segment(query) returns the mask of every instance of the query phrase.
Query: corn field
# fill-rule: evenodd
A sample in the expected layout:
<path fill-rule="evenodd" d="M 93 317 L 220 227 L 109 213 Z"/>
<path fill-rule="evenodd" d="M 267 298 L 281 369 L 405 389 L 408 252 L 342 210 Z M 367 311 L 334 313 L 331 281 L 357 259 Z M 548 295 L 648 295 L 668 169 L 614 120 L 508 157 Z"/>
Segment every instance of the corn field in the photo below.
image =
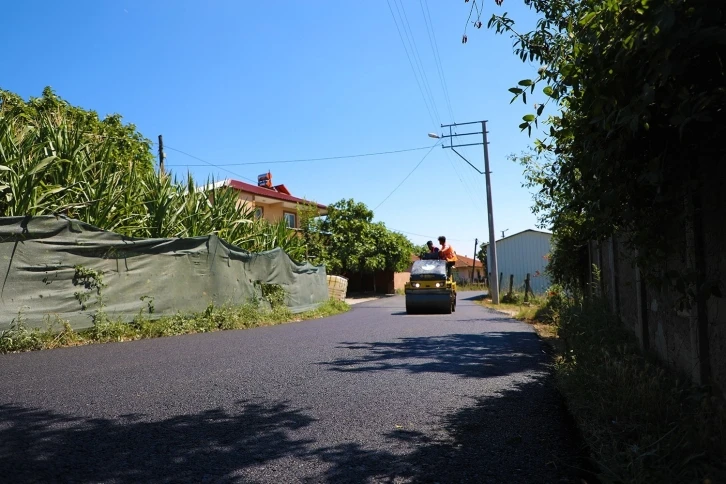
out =
<path fill-rule="evenodd" d="M 251 207 L 239 203 L 237 192 L 226 188 L 198 188 L 190 173 L 181 180 L 155 171 L 151 142 L 139 134 L 134 126 L 122 124 L 120 116 L 114 115 L 101 120 L 96 113 L 71 106 L 46 87 L 41 98 L 32 98 L 27 102 L 12 93 L 0 89 L 0 216 L 64 215 L 125 236 L 145 238 L 191 237 L 215 234 L 226 241 L 247 251 L 258 252 L 280 247 L 296 260 L 301 260 L 306 252 L 301 239 L 286 227 L 285 222 L 273 223 L 256 219 Z M 211 178 L 203 187 L 214 187 Z"/>

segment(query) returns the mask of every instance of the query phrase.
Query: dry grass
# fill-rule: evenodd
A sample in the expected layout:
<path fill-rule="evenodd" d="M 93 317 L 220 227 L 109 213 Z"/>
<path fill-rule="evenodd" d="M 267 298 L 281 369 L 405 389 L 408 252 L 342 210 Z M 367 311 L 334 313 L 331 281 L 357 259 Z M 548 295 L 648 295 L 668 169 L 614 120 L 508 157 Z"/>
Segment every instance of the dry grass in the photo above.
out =
<path fill-rule="evenodd" d="M 477 301 L 483 306 L 496 311 L 506 314 L 514 319 L 530 324 L 534 329 L 540 338 L 548 344 L 557 352 L 563 351 L 563 344 L 558 338 L 556 325 L 551 321 L 544 321 L 548 318 L 542 317 L 543 313 L 542 309 L 545 303 L 545 299 L 541 298 L 531 298 L 531 302 L 523 302 L 523 297 L 519 298 L 522 302 L 516 303 L 501 303 L 497 305 L 493 304 L 491 298 L 487 297 Z"/>

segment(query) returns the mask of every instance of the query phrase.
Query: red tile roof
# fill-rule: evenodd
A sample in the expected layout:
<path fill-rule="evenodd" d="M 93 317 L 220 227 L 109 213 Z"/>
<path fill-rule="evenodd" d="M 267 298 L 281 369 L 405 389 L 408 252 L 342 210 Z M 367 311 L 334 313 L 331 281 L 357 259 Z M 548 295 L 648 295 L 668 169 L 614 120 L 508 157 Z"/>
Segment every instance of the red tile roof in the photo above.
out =
<path fill-rule="evenodd" d="M 457 260 L 455 264 L 455 268 L 471 268 L 474 264 L 474 259 L 464 256 L 457 254 Z M 481 262 L 477 260 L 476 263 L 477 266 L 481 267 Z"/>
<path fill-rule="evenodd" d="M 227 180 L 224 185 L 242 191 L 278 200 L 287 201 L 300 204 L 311 203 L 309 201 L 290 195 L 288 191 L 284 185 L 280 185 L 277 187 L 269 188 L 261 187 L 236 180 Z M 316 204 L 317 208 L 326 210 L 327 206 L 320 204 Z M 279 187 L 279 192 L 277 189 Z"/>

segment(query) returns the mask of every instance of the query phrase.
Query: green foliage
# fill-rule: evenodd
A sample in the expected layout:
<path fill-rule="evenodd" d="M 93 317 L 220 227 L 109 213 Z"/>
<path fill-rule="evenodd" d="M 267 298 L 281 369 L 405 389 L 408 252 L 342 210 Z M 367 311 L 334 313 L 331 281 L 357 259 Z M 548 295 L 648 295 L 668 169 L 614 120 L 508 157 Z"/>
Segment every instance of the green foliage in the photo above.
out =
<path fill-rule="evenodd" d="M 287 295 L 287 293 L 282 285 L 278 284 L 259 283 L 260 289 L 263 300 L 267 301 L 272 309 L 280 308 L 285 306 Z"/>
<path fill-rule="evenodd" d="M 523 300 L 523 294 L 514 291 L 511 293 L 507 293 L 502 296 L 501 302 L 505 304 L 514 304 L 519 305 Z"/>
<path fill-rule="evenodd" d="M 103 273 L 98 271 L 77 265 L 72 280 L 73 285 L 80 286 L 85 290 L 75 292 L 74 296 L 81 306 L 82 311 L 87 309 L 87 302 L 95 291 L 99 304 L 102 304 L 102 290 L 107 286 L 103 281 Z"/>
<path fill-rule="evenodd" d="M 662 278 L 657 269 L 675 243 L 672 239 L 693 216 L 684 206 L 697 197 L 708 167 L 705 161 L 722 157 L 726 124 L 719 122 L 726 106 L 726 71 L 723 63 L 726 41 L 726 4 L 713 0 L 524 0 L 541 15 L 534 30 L 520 34 L 508 14 L 491 16 L 488 27 L 513 36 L 515 52 L 522 61 L 536 62 L 541 66 L 534 77 L 520 81 L 510 92 L 528 106 L 535 106 L 534 112 L 522 116 L 521 130 L 545 129 L 542 138 L 535 141 L 535 152 L 520 156 L 530 185 L 539 188 L 534 207 L 542 227 L 551 227 L 561 243 L 552 255 L 552 274 L 563 283 L 574 285 L 581 274 L 566 260 L 588 240 L 601 240 L 617 232 L 627 234 L 631 248 L 637 249 L 639 265 L 650 279 Z M 714 281 L 703 282 L 713 288 Z M 547 105 L 557 110 L 548 113 Z"/>
<path fill-rule="evenodd" d="M 328 234 L 324 233 L 321 228 L 323 222 L 318 214 L 318 210 L 314 203 L 298 205 L 298 215 L 300 232 L 305 253 L 305 259 L 311 263 L 318 265 L 324 264 L 328 258 Z"/>
<path fill-rule="evenodd" d="M 230 243 L 252 252 L 259 252 L 281 247 L 295 260 L 304 259 L 304 247 L 300 238 L 281 221 L 277 223 L 255 220 L 251 208 L 239 202 L 238 193 L 232 189 L 214 186 L 214 179 L 199 190 L 190 174 L 180 180 L 155 172 L 150 141 L 142 136 L 132 124 L 123 124 L 119 114 L 100 119 L 96 113 L 72 106 L 46 87 L 41 98 L 33 98 L 26 102 L 11 92 L 0 90 L 0 216 L 13 216 L 63 214 L 106 230 L 132 237 L 191 237 L 215 234 Z"/>
<path fill-rule="evenodd" d="M 329 274 L 339 274 L 360 272 L 367 273 L 383 270 L 400 271 L 405 270 L 410 264 L 411 255 L 414 251 L 414 246 L 405 236 L 388 230 L 383 223 L 373 223 L 373 212 L 362 203 L 349 199 L 336 202 L 328 207 L 328 216 L 319 224 L 319 231 L 326 236 L 325 248 L 321 251 L 325 254 L 326 265 Z"/>
<path fill-rule="evenodd" d="M 429 249 L 427 245 L 425 244 L 424 244 L 419 246 L 415 247 L 413 253 L 418 256 L 429 253 Z"/>
<path fill-rule="evenodd" d="M 577 304 L 571 299 L 560 299 L 552 304 L 557 306 L 558 335 L 564 341 L 565 353 L 556 365 L 557 382 L 600 470 L 601 482 L 723 482 L 726 478 L 726 410 L 723 404 L 703 389 L 691 386 L 686 378 L 681 378 L 642 354 L 633 336 L 611 315 L 602 301 L 591 301 L 586 304 Z"/>
<path fill-rule="evenodd" d="M 30 351 L 44 349 L 49 349 L 66 346 L 73 346 L 79 344 L 81 339 L 77 333 L 73 331 L 69 323 L 58 318 L 54 320 L 47 318 L 47 324 L 45 329 L 35 328 L 26 328 L 21 312 L 7 330 L 0 331 L 0 354 L 21 351 Z"/>
<path fill-rule="evenodd" d="M 115 342 L 234 329 L 242 329 L 331 316 L 349 310 L 349 306 L 341 301 L 329 300 L 314 310 L 294 315 L 283 305 L 273 304 L 271 308 L 265 308 L 253 301 L 240 306 L 208 307 L 205 311 L 198 313 L 167 316 L 152 320 L 141 314 L 131 323 L 110 319 L 102 312 L 96 313 L 92 328 L 75 332 L 66 321 L 59 320 L 49 322 L 46 329 L 26 328 L 21 313 L 8 330 L 0 331 L 0 353 L 11 353 L 97 343 Z M 279 289 L 273 287 L 269 294 L 279 294 Z"/>
<path fill-rule="evenodd" d="M 482 274 L 486 276 L 488 274 L 487 253 L 488 245 L 482 244 L 477 251 L 476 258 L 481 262 L 482 266 Z"/>
<path fill-rule="evenodd" d="M 560 314 L 566 307 L 569 301 L 565 290 L 562 286 L 554 284 L 548 289 L 545 295 L 544 301 L 537 309 L 534 315 L 534 319 L 539 322 L 547 324 L 558 324 Z"/>

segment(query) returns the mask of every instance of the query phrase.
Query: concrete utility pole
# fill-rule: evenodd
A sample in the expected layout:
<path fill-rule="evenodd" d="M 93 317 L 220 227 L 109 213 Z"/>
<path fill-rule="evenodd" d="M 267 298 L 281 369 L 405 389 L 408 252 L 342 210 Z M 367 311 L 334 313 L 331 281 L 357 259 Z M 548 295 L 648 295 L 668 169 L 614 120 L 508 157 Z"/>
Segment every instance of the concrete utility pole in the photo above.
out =
<path fill-rule="evenodd" d="M 433 133 L 429 133 L 429 137 L 438 139 L 443 138 L 449 138 L 449 147 L 442 143 L 442 148 L 449 148 L 466 162 L 479 173 L 485 175 L 488 217 L 489 240 L 487 260 L 488 270 L 495 277 L 489 277 L 490 283 L 489 291 L 493 304 L 499 304 L 499 284 L 497 259 L 492 201 L 489 160 L 487 130 L 486 125 L 487 121 L 475 121 L 477 122 L 456 123 L 440 126 L 449 129 L 449 135 L 440 135 Z M 481 171 L 454 148 L 483 145 L 484 151 L 484 172 Z M 482 134 L 482 142 L 476 142 L 453 145 L 453 139 L 459 137 L 477 135 Z M 470 125 L 481 124 L 482 132 L 455 133 L 452 128 L 458 126 Z"/>

